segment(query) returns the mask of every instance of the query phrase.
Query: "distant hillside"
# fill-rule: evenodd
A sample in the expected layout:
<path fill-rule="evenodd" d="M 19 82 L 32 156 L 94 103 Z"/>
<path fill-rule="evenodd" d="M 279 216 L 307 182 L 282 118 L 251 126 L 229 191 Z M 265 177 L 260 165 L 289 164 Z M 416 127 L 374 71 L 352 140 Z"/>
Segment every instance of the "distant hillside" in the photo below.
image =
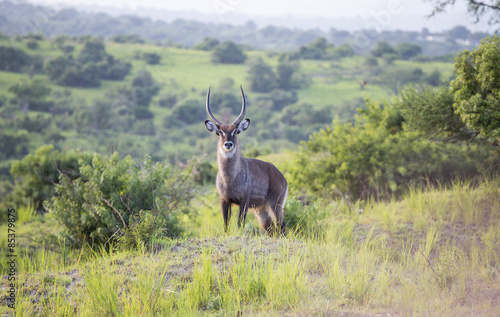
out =
<path fill-rule="evenodd" d="M 47 7 L 21 2 L 1 1 L 0 6 L 0 31 L 10 36 L 41 32 L 47 36 L 52 37 L 63 34 L 73 36 L 88 34 L 108 38 L 118 35 L 129 34 L 134 34 L 154 43 L 165 45 L 177 44 L 182 46 L 191 47 L 200 42 L 206 37 L 214 37 L 220 40 L 229 40 L 258 49 L 289 51 L 311 42 L 318 37 L 323 37 L 335 45 L 346 43 L 351 45 L 357 52 L 362 54 L 368 52 L 380 41 L 387 41 L 392 44 L 407 42 L 418 44 L 422 47 L 424 55 L 437 56 L 455 53 L 464 49 L 475 46 L 486 34 L 472 33 L 462 27 L 454 28 L 450 31 L 438 34 L 431 34 L 425 29 L 419 32 L 403 31 L 384 31 L 379 33 L 372 31 L 359 31 L 351 32 L 342 30 L 332 29 L 326 32 L 319 29 L 304 30 L 273 26 L 268 26 L 261 28 L 251 21 L 239 26 L 224 24 L 204 23 L 195 21 L 178 19 L 171 22 L 167 22 L 133 15 L 126 15 L 114 16 L 104 13 L 89 13 L 70 8 L 54 7 Z"/>

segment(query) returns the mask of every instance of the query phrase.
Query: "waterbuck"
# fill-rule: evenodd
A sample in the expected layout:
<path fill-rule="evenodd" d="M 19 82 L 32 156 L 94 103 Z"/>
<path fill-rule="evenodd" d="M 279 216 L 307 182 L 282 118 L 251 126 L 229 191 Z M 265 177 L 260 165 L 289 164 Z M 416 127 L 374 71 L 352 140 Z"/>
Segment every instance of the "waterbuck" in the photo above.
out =
<path fill-rule="evenodd" d="M 219 194 L 224 222 L 224 228 L 226 232 L 231 214 L 231 204 L 239 205 L 238 227 L 244 226 L 246 215 L 249 209 L 253 211 L 263 229 L 270 235 L 280 229 L 281 235 L 285 235 L 285 225 L 283 208 L 288 194 L 288 185 L 284 176 L 273 164 L 255 159 L 247 158 L 242 156 L 237 138 L 238 134 L 248 128 L 250 123 L 250 119 L 243 119 L 246 111 L 245 95 L 241 86 L 242 110 L 237 119 L 230 125 L 223 124 L 215 118 L 210 108 L 210 87 L 207 91 L 206 110 L 211 121 L 206 119 L 205 124 L 208 130 L 215 133 L 218 137 L 217 154 L 218 171 L 216 179 L 216 186 Z"/>

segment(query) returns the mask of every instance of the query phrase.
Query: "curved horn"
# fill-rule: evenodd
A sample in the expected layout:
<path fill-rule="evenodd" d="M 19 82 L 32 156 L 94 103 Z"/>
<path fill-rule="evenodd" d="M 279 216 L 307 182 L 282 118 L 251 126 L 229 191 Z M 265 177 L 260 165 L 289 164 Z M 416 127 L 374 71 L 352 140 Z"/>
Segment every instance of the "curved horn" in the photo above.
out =
<path fill-rule="evenodd" d="M 212 113 L 210 107 L 209 103 L 210 93 L 210 86 L 208 89 L 206 103 L 206 111 L 209 117 L 215 124 L 219 126 L 222 125 L 220 121 L 218 121 Z"/>
<path fill-rule="evenodd" d="M 239 116 L 238 117 L 233 123 L 234 125 L 238 125 L 242 120 L 245 114 L 246 110 L 246 105 L 245 96 L 241 84 L 240 87 L 242 95 L 242 109 Z"/>

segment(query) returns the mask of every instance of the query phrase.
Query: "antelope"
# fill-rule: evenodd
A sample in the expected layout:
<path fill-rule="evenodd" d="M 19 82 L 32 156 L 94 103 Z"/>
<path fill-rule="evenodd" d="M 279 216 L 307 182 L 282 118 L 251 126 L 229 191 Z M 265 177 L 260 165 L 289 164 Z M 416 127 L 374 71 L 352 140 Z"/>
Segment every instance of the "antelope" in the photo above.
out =
<path fill-rule="evenodd" d="M 218 170 L 216 178 L 216 187 L 219 195 L 224 223 L 224 229 L 226 233 L 231 215 L 231 208 L 232 204 L 239 205 L 238 227 L 244 226 L 248 209 L 254 213 L 262 227 L 268 235 L 273 235 L 279 227 L 281 235 L 285 235 L 285 225 L 283 208 L 288 195 L 288 185 L 284 176 L 273 164 L 259 160 L 243 157 L 240 150 L 237 135 L 249 127 L 250 119 L 243 119 L 246 111 L 246 104 L 245 97 L 242 87 L 240 86 L 242 97 L 242 109 L 238 117 L 232 124 L 226 125 L 217 120 L 212 113 L 210 106 L 210 86 L 207 93 L 206 104 L 206 111 L 210 120 L 205 121 L 206 128 L 218 136 L 217 155 Z"/>

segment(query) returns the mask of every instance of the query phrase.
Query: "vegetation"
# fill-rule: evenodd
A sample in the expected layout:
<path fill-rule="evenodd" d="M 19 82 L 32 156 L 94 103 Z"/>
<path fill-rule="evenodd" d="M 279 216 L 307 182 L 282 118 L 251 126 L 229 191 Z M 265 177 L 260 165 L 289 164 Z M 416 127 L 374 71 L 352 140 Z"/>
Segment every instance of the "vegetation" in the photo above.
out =
<path fill-rule="evenodd" d="M 0 209 L 0 232 L 15 228 L 15 242 L 9 235 L 0 235 L 0 255 L 3 260 L 16 253 L 16 282 L 9 281 L 10 262 L 0 262 L 1 292 L 16 297 L 16 310 L 9 309 L 9 298 L 1 298 L 0 315 L 132 316 L 255 315 L 496 315 L 499 308 L 500 227 L 500 192 L 498 142 L 498 64 L 500 45 L 498 37 L 487 38 L 476 48 L 459 54 L 454 65 L 449 56 L 429 57 L 421 41 L 385 41 L 389 33 L 378 34 L 379 43 L 364 55 L 340 40 L 352 35 L 339 31 L 302 33 L 279 28 L 250 29 L 266 39 L 292 40 L 283 34 L 304 35 L 289 52 L 256 51 L 224 37 L 210 38 L 210 25 L 194 50 L 169 43 L 150 44 L 151 36 L 143 34 L 143 26 L 160 34 L 173 24 L 181 37 L 185 28 L 203 25 L 185 21 L 159 24 L 132 16 L 115 18 L 101 14 L 99 28 L 109 31 L 110 41 L 92 35 L 47 37 L 40 33 L 0 37 L 0 47 L 11 60 L 0 69 Z M 212 86 L 212 107 L 223 122 L 232 122 L 242 107 L 238 85 L 244 86 L 252 125 L 241 144 L 244 155 L 274 162 L 287 177 L 290 192 L 285 208 L 287 237 L 271 238 L 264 236 L 251 215 L 244 230 L 236 227 L 236 216 L 225 234 L 215 189 L 215 140 L 204 129 L 206 86 Z M 48 25 L 55 29 L 95 16 L 66 9 L 55 12 Z M 0 1 L 0 8 L 11 7 L 13 16 L 20 16 L 19 7 L 30 13 L 34 6 Z M 448 36 L 466 40 L 473 36 L 465 29 L 453 28 Z M 130 34 L 113 34 L 116 22 Z"/>
<path fill-rule="evenodd" d="M 181 229 L 178 225 L 179 211 L 190 212 L 187 206 L 194 194 L 187 177 L 182 175 L 170 167 L 152 163 L 150 158 L 146 157 L 141 168 L 137 168 L 134 162 L 129 156 L 120 161 L 118 153 L 114 153 L 108 160 L 95 153 L 91 163 L 80 162 L 79 166 L 80 174 L 78 178 L 72 179 L 63 174 L 59 179 L 60 183 L 55 186 L 57 194 L 47 205 L 47 209 L 51 212 L 62 226 L 66 241 L 75 246 L 87 243 L 94 245 L 104 245 L 123 235 L 136 246 L 148 246 L 161 230 L 162 236 L 171 237 L 178 237 Z M 147 230 L 142 233 L 141 227 Z"/>
<path fill-rule="evenodd" d="M 29 32 L 40 32 L 51 39 L 59 36 L 78 37 L 90 34 L 112 40 L 115 43 L 141 44 L 146 42 L 168 46 L 194 47 L 199 44 L 206 50 L 211 50 L 215 46 L 211 41 L 215 39 L 220 42 L 231 41 L 237 44 L 255 48 L 261 50 L 286 51 L 290 52 L 302 49 L 318 38 L 322 38 L 334 46 L 327 49 L 334 56 L 352 53 L 352 49 L 359 49 L 359 39 L 370 37 L 363 49 L 367 52 L 373 49 L 378 41 L 387 41 L 392 45 L 403 43 L 412 43 L 420 45 L 425 56 L 441 56 L 455 53 L 467 48 L 473 48 L 480 39 L 489 35 L 483 32 L 448 32 L 433 33 L 425 28 L 419 31 L 384 30 L 378 33 L 372 29 L 368 30 L 349 31 L 338 29 L 332 29 L 325 31 L 318 29 L 289 28 L 270 25 L 263 27 L 258 27 L 252 22 L 235 26 L 228 23 L 206 23 L 181 19 L 172 20 L 152 19 L 145 17 L 88 12 L 57 6 L 44 6 L 3 0 L 0 4 L 0 12 L 10 12 L 3 16 L 3 22 L 0 26 L 0 33 L 23 36 Z M 445 2 L 451 3 L 456 0 L 433 0 L 434 3 Z M 29 23 L 35 16 L 40 17 L 35 23 Z M 443 40 L 432 40 L 427 37 L 443 38 Z M 495 10 L 491 10 L 492 18 L 496 17 Z M 205 47 L 204 39 L 208 37 Z M 463 1 L 469 3 L 474 1 Z"/>
<path fill-rule="evenodd" d="M 451 88 L 454 95 L 454 102 L 453 106 L 455 110 L 467 127 L 483 137 L 493 139 L 497 144 L 500 140 L 500 70 L 498 60 L 500 57 L 500 37 L 494 36 L 484 39 L 479 47 L 471 52 L 465 51 L 458 55 L 455 67 L 455 72 L 458 77 L 451 82 Z"/>
<path fill-rule="evenodd" d="M 211 59 L 213 63 L 236 64 L 240 64 L 244 62 L 247 58 L 240 47 L 239 47 L 234 43 L 230 41 L 226 41 L 214 47 L 212 54 L 212 58 Z"/>
<path fill-rule="evenodd" d="M 443 316 L 468 315 L 495 315 L 499 304 L 492 299 L 498 296 L 498 267 L 500 259 L 500 231 L 498 214 L 494 212 L 500 205 L 499 180 L 489 180 L 475 186 L 469 182 L 455 182 L 452 186 L 439 189 L 409 190 L 403 200 L 384 203 L 365 202 L 361 204 L 331 203 L 317 201 L 305 208 L 296 200 L 290 199 L 286 209 L 324 210 L 323 218 L 302 218 L 303 224 L 319 224 L 303 231 L 308 235 L 290 233 L 286 239 L 275 239 L 253 234 L 251 223 L 244 232 L 236 231 L 223 235 L 215 196 L 204 196 L 200 201 L 207 199 L 215 204 L 201 208 L 197 225 L 190 227 L 197 232 L 196 237 L 178 240 L 156 240 L 157 246 L 154 255 L 139 247 L 135 250 L 91 253 L 88 247 L 76 251 L 63 247 L 40 248 L 34 255 L 19 255 L 16 312 L 25 314 L 104 315 L 208 315 L 219 314 L 280 315 L 288 313 L 303 314 L 433 314 L 437 312 Z M 39 236 L 53 224 L 50 217 L 41 227 L 35 219 L 20 226 L 18 237 L 20 244 L 28 243 L 27 236 Z M 8 280 L 2 279 L 1 290 L 6 290 Z M 3 313 L 9 313 L 9 308 L 0 305 Z"/>

